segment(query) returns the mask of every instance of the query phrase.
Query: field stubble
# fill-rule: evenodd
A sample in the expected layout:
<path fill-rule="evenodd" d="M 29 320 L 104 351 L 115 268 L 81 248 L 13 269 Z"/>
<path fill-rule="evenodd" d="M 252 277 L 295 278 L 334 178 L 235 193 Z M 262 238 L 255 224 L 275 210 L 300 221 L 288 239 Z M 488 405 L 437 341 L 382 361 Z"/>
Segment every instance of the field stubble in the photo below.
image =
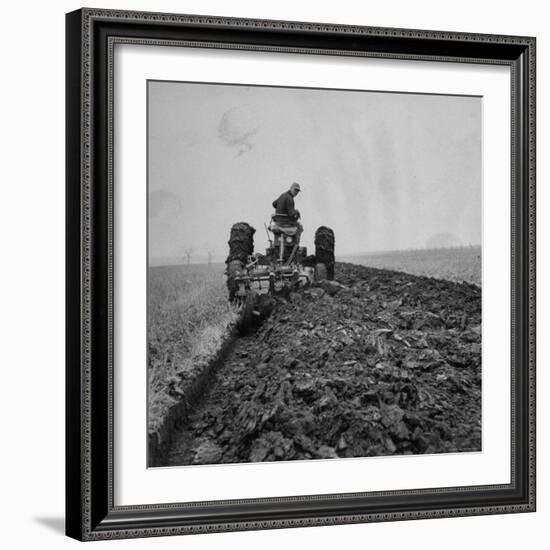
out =
<path fill-rule="evenodd" d="M 414 275 L 425 276 L 456 282 L 468 282 L 481 287 L 482 267 L 481 246 L 460 247 L 433 249 L 422 249 L 395 251 L 349 256 L 342 258 L 346 261 L 370 267 L 406 272 Z"/>
<path fill-rule="evenodd" d="M 194 368 L 216 354 L 228 336 L 228 330 L 237 317 L 236 309 L 228 302 L 222 264 L 214 264 L 210 266 L 200 265 L 153 267 L 149 269 L 148 294 L 148 432 L 157 432 L 170 407 L 180 398 L 175 389 L 181 380 L 193 376 Z"/>

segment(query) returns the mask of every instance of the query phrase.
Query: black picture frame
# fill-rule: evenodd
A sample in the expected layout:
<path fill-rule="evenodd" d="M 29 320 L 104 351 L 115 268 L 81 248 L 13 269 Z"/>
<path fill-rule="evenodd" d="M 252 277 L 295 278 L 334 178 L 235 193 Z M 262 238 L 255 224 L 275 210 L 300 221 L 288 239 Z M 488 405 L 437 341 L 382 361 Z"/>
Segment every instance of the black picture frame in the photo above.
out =
<path fill-rule="evenodd" d="M 229 531 L 535 511 L 535 46 L 535 38 L 263 20 L 90 9 L 82 9 L 66 15 L 66 404 L 66 535 L 81 540 L 92 540 Z M 264 50 L 283 49 L 288 52 L 379 57 L 408 60 L 425 60 L 508 65 L 511 69 L 511 220 L 512 315 L 511 484 L 502 485 L 303 496 L 186 504 L 184 494 L 181 503 L 152 504 L 118 507 L 113 502 L 113 262 L 113 184 L 111 134 L 113 130 L 112 109 L 113 44 L 124 42 L 179 45 L 198 44 L 202 47 Z"/>

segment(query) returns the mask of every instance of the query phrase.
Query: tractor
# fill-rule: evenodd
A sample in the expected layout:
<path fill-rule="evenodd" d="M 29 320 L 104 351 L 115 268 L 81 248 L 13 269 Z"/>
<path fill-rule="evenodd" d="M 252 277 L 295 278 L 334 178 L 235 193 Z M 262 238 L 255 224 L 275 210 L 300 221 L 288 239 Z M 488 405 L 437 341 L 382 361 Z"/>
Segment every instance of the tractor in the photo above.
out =
<path fill-rule="evenodd" d="M 272 218 L 268 226 L 264 224 L 269 245 L 264 254 L 254 253 L 253 238 L 255 229 L 245 222 L 235 223 L 231 229 L 229 243 L 229 253 L 226 263 L 227 284 L 230 301 L 236 304 L 240 310 L 239 332 L 245 335 L 262 317 L 262 312 L 276 295 L 287 295 L 292 291 L 311 285 L 315 281 L 334 278 L 334 234 L 332 229 L 322 226 L 315 233 L 315 255 L 307 256 L 307 248 L 299 245 L 296 227 L 280 226 Z"/>

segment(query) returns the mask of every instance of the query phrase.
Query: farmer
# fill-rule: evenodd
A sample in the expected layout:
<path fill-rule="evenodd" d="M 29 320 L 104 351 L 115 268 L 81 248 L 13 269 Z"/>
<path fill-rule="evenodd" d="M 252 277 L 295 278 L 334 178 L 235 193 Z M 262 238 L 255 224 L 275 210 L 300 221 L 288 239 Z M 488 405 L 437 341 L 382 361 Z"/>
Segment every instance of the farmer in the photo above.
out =
<path fill-rule="evenodd" d="M 300 217 L 299 211 L 295 209 L 294 203 L 294 199 L 301 190 L 299 183 L 293 182 L 291 185 L 289 190 L 281 194 L 278 198 L 274 200 L 272 204 L 275 209 L 275 213 L 272 220 L 280 227 L 297 227 L 296 238 L 296 243 L 300 242 L 300 236 L 303 231 L 303 227 L 299 221 Z"/>

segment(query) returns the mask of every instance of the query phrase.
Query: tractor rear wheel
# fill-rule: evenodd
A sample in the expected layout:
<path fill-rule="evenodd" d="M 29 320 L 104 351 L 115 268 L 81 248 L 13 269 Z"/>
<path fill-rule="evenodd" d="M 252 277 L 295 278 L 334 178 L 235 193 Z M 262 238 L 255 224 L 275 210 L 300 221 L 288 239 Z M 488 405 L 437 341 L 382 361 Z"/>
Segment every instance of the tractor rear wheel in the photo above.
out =
<path fill-rule="evenodd" d="M 235 277 L 244 273 L 244 269 L 249 257 L 253 254 L 254 247 L 253 240 L 255 229 L 247 223 L 243 222 L 239 222 L 234 224 L 231 228 L 230 235 L 228 243 L 229 247 L 229 253 L 226 262 L 227 285 L 229 293 L 230 300 L 234 301 L 237 288 L 235 281 Z"/>
<path fill-rule="evenodd" d="M 325 264 L 323 263 L 316 263 L 315 265 L 314 278 L 315 281 L 322 281 L 327 279 L 327 269 Z"/>
<path fill-rule="evenodd" d="M 335 258 L 334 253 L 335 243 L 335 239 L 333 230 L 324 226 L 320 226 L 315 233 L 315 252 L 316 264 L 324 264 L 326 271 L 326 278 L 330 280 L 334 280 L 334 272 Z"/>

